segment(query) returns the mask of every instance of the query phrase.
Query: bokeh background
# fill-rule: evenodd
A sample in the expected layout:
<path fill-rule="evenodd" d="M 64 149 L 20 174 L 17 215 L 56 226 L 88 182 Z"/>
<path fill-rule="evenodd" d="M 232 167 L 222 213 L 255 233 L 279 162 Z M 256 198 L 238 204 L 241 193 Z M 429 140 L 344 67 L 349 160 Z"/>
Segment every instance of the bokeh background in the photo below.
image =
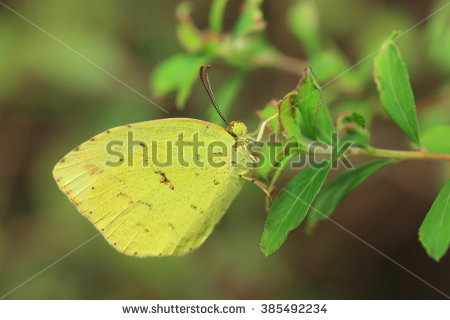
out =
<path fill-rule="evenodd" d="M 60 0 L 20 1 L 1 1 L 20 13 L 22 18 L 0 4 L 0 296 L 10 291 L 96 234 L 95 228 L 76 211 L 52 180 L 51 171 L 55 162 L 75 146 L 102 131 L 114 126 L 153 119 L 185 116 L 207 120 L 210 106 L 200 84 L 196 82 L 183 110 L 175 107 L 175 95 L 157 97 L 149 88 L 149 78 L 158 64 L 182 50 L 176 36 L 177 20 L 174 16 L 178 1 Z M 293 232 L 281 250 L 267 258 L 258 250 L 265 217 L 263 194 L 253 185 L 248 185 L 238 197 L 213 234 L 198 251 L 183 257 L 137 259 L 120 254 L 99 237 L 75 251 L 10 294 L 5 299 L 370 299 L 441 299 L 441 295 L 330 222 L 323 222 L 313 235 L 306 236 L 300 228 Z M 347 198 L 333 215 L 335 220 L 442 291 L 450 293 L 450 254 L 437 263 L 427 256 L 417 239 L 417 230 L 443 182 L 449 175 L 449 166 L 433 161 L 409 161 L 380 170 Z M 406 30 L 447 1 L 317 0 L 314 4 L 327 51 L 336 48 L 349 66 L 378 48 L 394 29 Z M 398 43 L 409 70 L 423 129 L 436 124 L 450 123 L 449 85 L 450 65 L 449 34 L 450 6 L 408 33 Z M 397 127 L 382 114 L 370 76 L 373 60 L 369 59 L 348 73 L 358 75 L 339 86 L 331 85 L 323 91 L 334 99 L 329 107 L 334 115 L 349 108 L 361 108 L 362 113 L 371 114 L 372 142 L 377 147 L 407 149 L 407 140 Z M 231 118 L 245 121 L 253 130 L 259 121 L 255 113 L 271 99 L 280 98 L 297 84 L 299 70 L 288 72 L 279 68 L 264 67 L 250 69 L 231 106 Z M 300 61 L 308 60 L 308 53 L 288 27 L 286 17 L 296 1 L 276 1 L 268 0 L 262 6 L 267 25 L 265 32 L 268 40 L 284 54 Z M 40 27 L 144 95 L 149 96 L 171 112 L 167 115 L 134 92 L 115 80 L 35 26 Z M 211 78 L 218 89 L 234 74 L 236 67 L 216 60 Z M 198 28 L 207 29 L 210 0 L 195 0 L 193 18 Z M 225 32 L 232 27 L 243 1 L 231 0 L 225 15 Z M 332 64 L 340 58 L 332 53 L 327 61 L 338 73 L 346 68 Z M 324 67 L 324 61 L 315 62 L 317 68 Z"/>

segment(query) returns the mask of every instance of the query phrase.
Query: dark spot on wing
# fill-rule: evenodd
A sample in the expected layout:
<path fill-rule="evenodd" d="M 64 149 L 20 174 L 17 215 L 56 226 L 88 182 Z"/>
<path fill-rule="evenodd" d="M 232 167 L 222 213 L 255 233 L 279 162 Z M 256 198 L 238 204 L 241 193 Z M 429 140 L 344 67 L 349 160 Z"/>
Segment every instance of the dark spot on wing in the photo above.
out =
<path fill-rule="evenodd" d="M 92 185 L 91 190 L 94 190 L 96 188 L 93 186 Z"/>
<path fill-rule="evenodd" d="M 168 223 L 169 227 L 173 230 L 171 231 L 175 230 L 175 226 L 171 223 Z"/>
<path fill-rule="evenodd" d="M 109 130 L 106 131 L 107 135 L 108 134 L 112 132 Z"/>
<path fill-rule="evenodd" d="M 148 202 L 139 200 L 138 199 L 137 203 L 148 207 L 149 210 L 153 209 L 152 208 L 152 204 Z"/>
<path fill-rule="evenodd" d="M 147 233 L 149 232 L 149 229 L 145 228 L 144 232 Z"/>
<path fill-rule="evenodd" d="M 197 178 L 199 175 L 199 173 L 194 173 Z"/>
<path fill-rule="evenodd" d="M 213 181 L 214 185 L 218 185 L 221 183 L 219 181 L 215 180 Z"/>
<path fill-rule="evenodd" d="M 117 195 L 117 197 L 128 197 L 130 196 L 122 192 L 119 192 Z"/>
<path fill-rule="evenodd" d="M 159 170 L 153 172 L 161 176 L 160 183 L 162 183 L 166 185 L 172 190 L 174 190 L 174 187 L 170 180 L 167 177 L 165 173 Z"/>
<path fill-rule="evenodd" d="M 65 162 L 65 158 L 63 158 L 60 160 L 60 164 L 61 163 Z"/>
<path fill-rule="evenodd" d="M 158 174 L 162 177 L 161 178 L 160 182 L 163 183 L 169 182 L 169 181 L 165 173 L 161 171 L 158 170 L 153 172 L 156 174 Z"/>
<path fill-rule="evenodd" d="M 73 150 L 75 151 L 79 151 L 80 149 L 81 148 L 77 147 Z"/>
<path fill-rule="evenodd" d="M 197 206 L 196 206 L 193 204 L 191 204 L 191 208 L 194 210 L 197 210 Z"/>
<path fill-rule="evenodd" d="M 129 124 L 126 126 L 129 128 L 133 127 Z"/>
<path fill-rule="evenodd" d="M 91 138 L 90 141 L 95 141 L 95 138 Z"/>

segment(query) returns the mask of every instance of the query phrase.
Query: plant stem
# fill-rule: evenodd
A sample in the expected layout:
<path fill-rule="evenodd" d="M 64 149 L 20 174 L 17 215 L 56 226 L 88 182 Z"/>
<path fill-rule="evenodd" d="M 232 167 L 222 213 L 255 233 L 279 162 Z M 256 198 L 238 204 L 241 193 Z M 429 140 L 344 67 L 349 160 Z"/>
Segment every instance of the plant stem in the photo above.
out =
<path fill-rule="evenodd" d="M 266 58 L 253 61 L 254 65 L 261 67 L 270 67 L 299 76 L 302 76 L 304 69 L 307 65 L 305 61 L 291 57 L 283 55 L 274 55 L 269 58 Z"/>
<path fill-rule="evenodd" d="M 387 158 L 399 160 L 412 159 L 420 159 L 439 160 L 450 161 L 450 154 L 434 153 L 423 151 L 409 151 L 391 150 L 372 148 L 370 147 L 366 149 L 357 147 L 350 147 L 345 153 L 346 156 L 359 156 L 374 157 Z M 287 164 L 292 157 L 301 152 L 313 154 L 328 155 L 333 155 L 333 148 L 329 146 L 325 147 L 318 146 L 317 144 L 308 144 L 310 145 L 296 147 L 296 150 L 291 153 L 288 160 L 283 163 Z M 269 185 L 269 190 L 273 189 L 281 171 L 284 166 L 275 174 Z M 266 197 L 266 210 L 269 211 L 271 201 L 271 197 Z"/>
<path fill-rule="evenodd" d="M 429 152 L 425 151 L 409 151 L 391 150 L 372 148 L 367 149 L 356 147 L 351 147 L 345 152 L 346 156 L 362 156 L 375 157 L 397 159 L 420 159 L 439 160 L 450 161 L 450 154 L 436 153 Z M 301 151 L 306 152 L 317 154 L 328 155 L 332 155 L 333 151 L 331 147 L 322 148 L 315 145 L 309 145 L 302 148 L 301 147 Z"/>
<path fill-rule="evenodd" d="M 298 76 L 302 76 L 305 68 L 306 68 L 307 64 L 302 60 L 301 60 L 291 57 L 283 55 L 280 58 L 275 61 L 273 67 L 277 68 L 281 70 Z"/>
<path fill-rule="evenodd" d="M 429 152 L 425 151 L 401 151 L 397 150 L 375 149 L 377 148 L 367 150 L 362 148 L 350 148 L 349 153 L 354 156 L 369 156 L 386 158 L 399 159 L 420 159 L 441 160 L 445 160 L 450 161 L 450 154 L 436 153 Z"/>

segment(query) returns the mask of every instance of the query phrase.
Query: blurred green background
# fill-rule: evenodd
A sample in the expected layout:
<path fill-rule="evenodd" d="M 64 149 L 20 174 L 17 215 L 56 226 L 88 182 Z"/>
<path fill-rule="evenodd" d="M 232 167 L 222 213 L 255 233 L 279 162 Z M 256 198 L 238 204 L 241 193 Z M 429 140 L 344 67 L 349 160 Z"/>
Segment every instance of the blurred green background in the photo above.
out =
<path fill-rule="evenodd" d="M 0 5 L 0 246 L 0 296 L 8 292 L 94 235 L 97 231 L 74 208 L 52 180 L 51 171 L 55 162 L 75 146 L 100 132 L 117 125 L 167 117 L 190 117 L 206 120 L 210 102 L 197 81 L 183 111 L 175 108 L 175 96 L 154 97 L 148 88 L 149 77 L 159 63 L 182 50 L 176 36 L 175 1 L 61 0 L 2 1 L 25 17 L 136 90 L 154 99 L 171 113 L 165 113 L 17 15 Z M 99 237 L 74 252 L 6 297 L 10 299 L 414 299 L 443 298 L 438 293 L 331 223 L 324 222 L 312 236 L 305 236 L 301 230 L 294 230 L 281 250 L 266 259 L 258 249 L 265 216 L 264 195 L 254 185 L 248 185 L 238 197 L 213 234 L 198 251 L 183 257 L 138 259 L 119 254 Z M 433 161 L 411 161 L 382 169 L 347 198 L 334 215 L 335 220 L 371 244 L 446 293 L 450 293 L 449 254 L 437 263 L 428 257 L 417 240 L 417 230 L 449 171 L 449 167 Z M 314 3 L 328 47 L 336 48 L 350 66 L 377 48 L 393 29 L 406 30 L 446 1 L 319 0 Z M 450 27 L 450 7 L 412 30 L 398 42 L 409 70 L 423 130 L 435 124 L 449 123 Z M 373 146 L 406 149 L 407 140 L 394 124 L 376 110 L 380 110 L 375 86 L 369 78 L 373 60 L 369 59 L 348 73 L 356 75 L 336 89 L 332 85 L 323 92 L 335 98 L 329 107 L 334 114 L 349 108 L 365 108 L 363 112 L 372 114 Z M 252 69 L 232 105 L 231 118 L 246 121 L 252 130 L 259 124 L 255 111 L 262 108 L 270 99 L 280 98 L 297 84 L 298 76 L 275 68 Z M 269 1 L 261 5 L 267 22 L 266 38 L 286 55 L 305 61 L 309 54 L 289 29 L 286 18 L 296 1 Z M 217 61 L 210 76 L 219 89 L 235 71 L 235 67 Z M 210 0 L 195 0 L 194 21 L 199 28 L 207 29 Z M 225 31 L 233 25 L 242 1 L 229 1 L 224 21 Z M 326 59 L 311 64 L 326 74 Z M 340 59 L 334 51 L 328 57 L 331 65 Z"/>

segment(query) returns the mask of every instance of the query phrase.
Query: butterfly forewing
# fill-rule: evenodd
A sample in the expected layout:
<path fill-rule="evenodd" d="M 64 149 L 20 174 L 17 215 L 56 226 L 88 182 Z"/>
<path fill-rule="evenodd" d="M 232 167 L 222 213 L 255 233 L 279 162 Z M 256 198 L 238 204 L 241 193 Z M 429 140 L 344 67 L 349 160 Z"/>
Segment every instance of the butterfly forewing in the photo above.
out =
<path fill-rule="evenodd" d="M 91 221 L 112 246 L 122 253 L 138 256 L 151 256 L 184 254 L 200 246 L 209 235 L 242 187 L 243 181 L 239 175 L 246 171 L 245 165 L 249 160 L 247 153 L 241 148 L 236 146 L 236 140 L 222 128 L 211 123 L 193 119 L 166 119 L 139 123 L 111 129 L 87 141 L 66 155 L 54 168 L 54 176 L 60 188 L 77 207 L 79 211 Z"/>

